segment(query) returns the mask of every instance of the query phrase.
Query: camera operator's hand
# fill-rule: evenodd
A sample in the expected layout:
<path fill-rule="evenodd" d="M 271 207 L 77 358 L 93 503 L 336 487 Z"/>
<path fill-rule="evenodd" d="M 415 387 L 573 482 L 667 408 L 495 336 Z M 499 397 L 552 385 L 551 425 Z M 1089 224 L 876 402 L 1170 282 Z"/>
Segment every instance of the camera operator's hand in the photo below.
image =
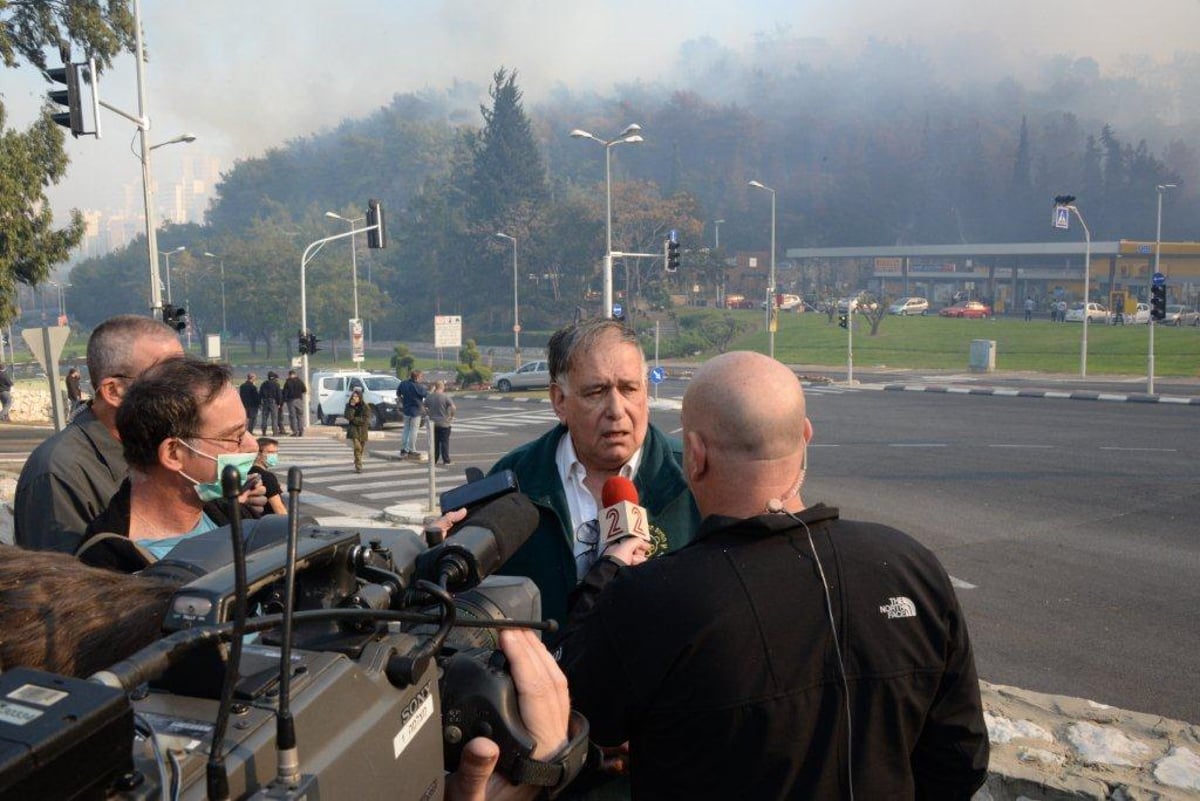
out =
<path fill-rule="evenodd" d="M 532 755 L 536 759 L 544 760 L 560 752 L 567 745 L 567 732 L 570 709 L 566 678 L 542 643 L 532 631 L 521 629 L 505 629 L 500 636 L 501 650 L 505 653 L 517 692 L 522 721 L 537 743 Z M 457 771 L 447 779 L 447 801 L 522 801 L 536 797 L 542 788 L 529 785 L 513 785 L 503 777 L 493 773 L 499 757 L 499 748 L 493 741 L 476 737 L 465 746 Z"/>
<path fill-rule="evenodd" d="M 446 513 L 436 518 L 425 518 L 424 529 L 427 541 L 431 546 L 435 542 L 444 541 L 452 527 L 467 517 L 467 510 L 463 507 Z M 430 537 L 431 533 L 435 535 L 431 541 Z"/>

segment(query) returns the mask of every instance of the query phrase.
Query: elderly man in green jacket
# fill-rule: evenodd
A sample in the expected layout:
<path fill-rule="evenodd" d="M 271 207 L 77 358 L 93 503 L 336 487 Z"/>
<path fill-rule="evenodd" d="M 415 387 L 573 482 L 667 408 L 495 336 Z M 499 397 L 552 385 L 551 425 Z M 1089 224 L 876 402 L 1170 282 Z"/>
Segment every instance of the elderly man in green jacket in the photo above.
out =
<path fill-rule="evenodd" d="M 590 583 L 621 564 L 620 558 L 600 551 L 597 522 L 603 485 L 611 477 L 621 475 L 633 481 L 648 515 L 652 538 L 648 556 L 652 557 L 685 544 L 699 525 L 699 515 L 680 468 L 680 446 L 649 423 L 646 360 L 633 332 L 613 319 L 593 319 L 569 326 L 555 333 L 549 342 L 550 396 L 560 424 L 543 436 L 503 456 L 492 469 L 493 473 L 510 468 L 517 476 L 521 489 L 540 509 L 539 525 L 528 542 L 511 557 L 500 572 L 532 578 L 541 591 L 544 616 L 565 623 L 571 596 L 585 576 Z"/>

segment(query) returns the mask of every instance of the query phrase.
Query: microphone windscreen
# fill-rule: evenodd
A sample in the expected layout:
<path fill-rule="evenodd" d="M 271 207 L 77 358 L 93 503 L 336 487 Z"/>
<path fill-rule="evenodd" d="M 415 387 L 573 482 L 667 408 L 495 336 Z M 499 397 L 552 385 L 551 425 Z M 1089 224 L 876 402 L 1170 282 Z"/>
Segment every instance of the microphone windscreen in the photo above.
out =
<path fill-rule="evenodd" d="M 459 527 L 476 526 L 491 531 L 495 536 L 501 565 L 507 561 L 515 551 L 527 541 L 537 527 L 539 520 L 539 513 L 537 508 L 528 497 L 520 493 L 509 493 L 494 500 L 476 510 L 460 523 Z"/>
<path fill-rule="evenodd" d="M 638 492 L 632 481 L 622 476 L 615 476 L 606 480 L 602 488 L 602 507 L 612 506 L 620 502 L 625 501 L 640 506 Z"/>

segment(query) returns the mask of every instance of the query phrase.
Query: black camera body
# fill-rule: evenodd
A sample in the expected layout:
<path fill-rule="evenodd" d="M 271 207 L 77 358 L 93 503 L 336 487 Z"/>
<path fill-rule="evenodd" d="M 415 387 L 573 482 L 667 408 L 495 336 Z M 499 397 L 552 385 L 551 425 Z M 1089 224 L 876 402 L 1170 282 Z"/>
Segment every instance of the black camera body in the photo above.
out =
<path fill-rule="evenodd" d="M 424 540 L 412 532 L 387 528 L 345 529 L 305 527 L 298 537 L 293 642 L 288 675 L 301 780 L 282 787 L 277 778 L 276 718 L 279 707 L 281 649 L 276 628 L 245 644 L 224 741 L 225 765 L 232 799 L 441 799 L 444 789 L 444 770 L 452 770 L 467 739 L 485 733 L 501 744 L 504 763 L 529 754 L 534 742 L 520 720 L 513 684 L 489 629 L 456 630 L 432 659 L 422 657 L 438 623 L 377 622 L 367 618 L 399 611 L 438 613 L 438 604 L 418 588 L 417 557 L 427 550 Z M 0 673 L 0 707 L 17 690 L 27 698 L 57 698 L 45 708 L 22 702 L 16 719 L 0 713 L 0 801 L 36 798 L 147 800 L 167 797 L 206 799 L 205 772 L 231 643 L 213 637 L 170 658 L 168 667 L 131 692 L 30 670 Z M 235 592 L 233 567 L 212 570 L 176 591 L 163 626 L 172 635 L 110 669 L 118 673 L 150 649 L 179 637 L 203 633 L 230 620 Z M 540 596 L 530 580 L 497 576 L 454 598 L 459 619 L 540 619 Z M 288 545 L 283 542 L 249 553 L 246 563 L 250 619 L 280 612 Z M 318 610 L 364 610 L 353 620 L 336 620 Z M 105 753 L 103 761 L 81 762 L 71 754 Z M 39 728 L 20 721 L 20 716 L 37 713 Z"/>

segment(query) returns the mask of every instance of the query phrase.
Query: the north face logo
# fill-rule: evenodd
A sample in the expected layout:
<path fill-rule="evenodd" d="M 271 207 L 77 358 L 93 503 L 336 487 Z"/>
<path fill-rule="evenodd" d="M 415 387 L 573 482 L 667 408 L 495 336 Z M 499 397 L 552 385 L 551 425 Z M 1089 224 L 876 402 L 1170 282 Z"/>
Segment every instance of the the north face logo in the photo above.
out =
<path fill-rule="evenodd" d="M 910 599 L 904 596 L 889 598 L 889 604 L 879 607 L 881 614 L 885 614 L 888 619 L 916 617 L 917 613 L 914 602 Z"/>

